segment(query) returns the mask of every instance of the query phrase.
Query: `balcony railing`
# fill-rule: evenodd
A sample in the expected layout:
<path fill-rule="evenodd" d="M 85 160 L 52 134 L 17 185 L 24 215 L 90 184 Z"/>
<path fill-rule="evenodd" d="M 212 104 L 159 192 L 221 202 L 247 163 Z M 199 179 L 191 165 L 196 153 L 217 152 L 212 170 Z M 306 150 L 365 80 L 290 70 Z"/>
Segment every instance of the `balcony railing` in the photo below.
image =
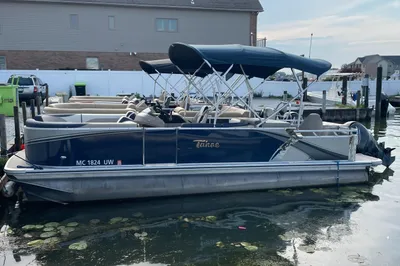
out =
<path fill-rule="evenodd" d="M 266 37 L 264 38 L 258 38 L 256 44 L 257 47 L 267 47 L 267 39 Z"/>

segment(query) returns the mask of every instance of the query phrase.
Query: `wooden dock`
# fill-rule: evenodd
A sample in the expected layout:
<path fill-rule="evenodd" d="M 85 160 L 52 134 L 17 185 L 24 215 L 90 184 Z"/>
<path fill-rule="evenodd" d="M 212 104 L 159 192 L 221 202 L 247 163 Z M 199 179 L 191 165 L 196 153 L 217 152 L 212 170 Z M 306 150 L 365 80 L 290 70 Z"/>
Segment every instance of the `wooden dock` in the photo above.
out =
<path fill-rule="evenodd" d="M 372 118 L 373 108 L 344 108 L 327 107 L 324 113 L 322 108 L 305 108 L 303 112 L 304 119 L 307 116 L 312 113 L 316 113 L 321 116 L 322 120 L 332 122 L 356 121 L 368 121 Z"/>

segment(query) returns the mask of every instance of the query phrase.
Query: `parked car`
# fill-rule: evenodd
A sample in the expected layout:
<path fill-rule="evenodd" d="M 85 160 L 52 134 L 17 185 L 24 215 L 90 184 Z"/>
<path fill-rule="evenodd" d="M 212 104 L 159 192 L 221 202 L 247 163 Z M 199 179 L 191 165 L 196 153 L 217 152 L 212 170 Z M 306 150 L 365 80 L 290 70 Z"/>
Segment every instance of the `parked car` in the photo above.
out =
<path fill-rule="evenodd" d="M 25 100 L 36 99 L 36 96 L 40 96 L 42 99 L 45 94 L 45 85 L 40 78 L 39 78 L 34 75 L 25 76 L 21 75 L 12 75 L 8 80 L 8 84 L 14 83 L 12 84 L 18 85 L 19 100 L 21 102 Z M 13 80 L 14 77 L 14 82 Z"/>

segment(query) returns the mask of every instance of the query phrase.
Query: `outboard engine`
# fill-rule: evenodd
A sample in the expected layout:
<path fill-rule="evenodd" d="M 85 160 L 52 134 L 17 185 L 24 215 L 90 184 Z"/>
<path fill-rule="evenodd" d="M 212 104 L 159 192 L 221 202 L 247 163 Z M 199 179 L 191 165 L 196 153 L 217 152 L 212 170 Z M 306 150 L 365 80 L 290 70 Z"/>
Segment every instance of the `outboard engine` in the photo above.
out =
<path fill-rule="evenodd" d="M 384 166 L 389 167 L 395 160 L 395 156 L 391 156 L 391 152 L 396 148 L 388 148 L 390 147 L 385 148 L 385 142 L 378 143 L 374 138 L 368 129 L 363 125 L 361 123 L 352 121 L 344 124 L 350 128 L 354 128 L 358 130 L 358 134 L 357 153 L 359 153 L 381 159 Z"/>
<path fill-rule="evenodd" d="M 381 117 L 386 117 L 388 112 L 389 104 L 389 98 L 387 94 L 383 92 L 381 94 Z"/>

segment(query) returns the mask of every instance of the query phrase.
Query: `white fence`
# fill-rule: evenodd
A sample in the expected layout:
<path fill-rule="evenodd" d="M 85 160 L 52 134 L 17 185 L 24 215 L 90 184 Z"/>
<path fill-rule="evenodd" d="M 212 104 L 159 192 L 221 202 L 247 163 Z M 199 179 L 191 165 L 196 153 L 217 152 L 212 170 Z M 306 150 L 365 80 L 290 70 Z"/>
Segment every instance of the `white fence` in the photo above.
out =
<path fill-rule="evenodd" d="M 76 71 L 46 70 L 0 70 L 0 83 L 7 81 L 11 74 L 28 75 L 33 74 L 37 76 L 44 82 L 49 84 L 50 96 L 62 91 L 67 92 L 75 82 L 85 82 L 87 85 L 86 93 L 92 95 L 97 95 L 112 96 L 122 92 L 126 93 L 129 92 L 143 94 L 147 96 L 155 92 L 158 96 L 161 90 L 159 86 L 155 86 L 153 81 L 144 71 Z M 297 95 L 297 84 L 294 82 L 283 82 L 267 81 L 256 90 L 262 92 L 264 96 L 272 95 L 275 96 L 281 96 L 285 90 L 292 95 Z M 383 91 L 390 96 L 400 94 L 400 80 L 390 80 L 388 81 L 383 81 Z M 337 83 L 331 82 L 316 82 L 310 86 L 309 91 L 318 91 L 327 90 Z M 355 91 L 361 89 L 361 81 L 351 81 L 349 84 L 349 91 Z M 172 85 L 183 79 L 181 75 L 166 76 Z M 376 85 L 376 81 L 370 81 L 370 87 L 371 95 L 375 95 Z M 237 91 L 238 95 L 242 95 L 246 93 L 246 86 L 243 84 Z M 254 86 L 259 84 L 262 80 L 254 78 L 250 83 Z M 166 85 L 167 82 L 160 80 L 161 85 Z M 225 91 L 224 85 L 220 85 L 221 91 Z M 206 95 L 213 95 L 209 93 Z"/>

